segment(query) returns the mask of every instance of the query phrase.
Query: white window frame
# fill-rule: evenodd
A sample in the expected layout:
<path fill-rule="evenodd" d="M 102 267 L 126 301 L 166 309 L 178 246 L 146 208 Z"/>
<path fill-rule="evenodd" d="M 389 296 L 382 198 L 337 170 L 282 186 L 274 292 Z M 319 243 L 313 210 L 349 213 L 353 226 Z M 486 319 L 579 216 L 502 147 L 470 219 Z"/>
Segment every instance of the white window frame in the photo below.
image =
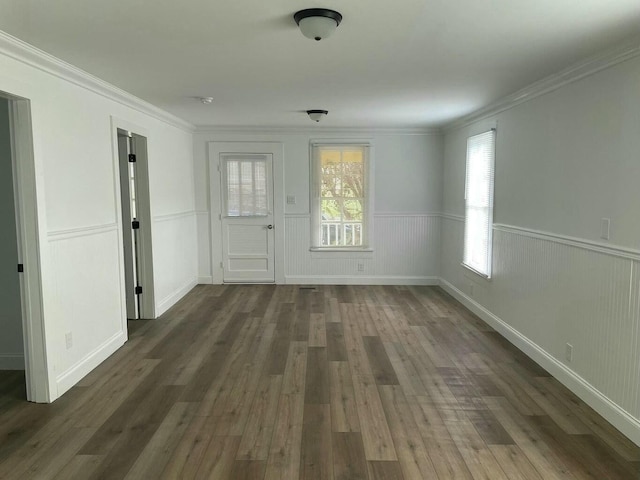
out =
<path fill-rule="evenodd" d="M 493 218 L 494 195 L 495 173 L 496 135 L 497 131 L 495 127 L 488 130 L 469 137 L 467 140 L 467 151 L 465 169 L 465 221 L 463 243 L 463 258 L 462 265 L 473 272 L 487 279 L 491 279 L 492 269 Z M 471 156 L 470 144 L 474 141 L 481 140 L 479 137 L 487 137 L 484 140 L 491 142 L 489 154 L 486 159 L 489 163 L 489 181 L 487 187 L 488 204 L 487 209 L 487 221 L 485 234 L 487 239 L 486 257 L 483 265 L 471 261 L 471 248 L 467 239 L 468 229 L 469 209 L 472 208 L 468 203 L 468 198 L 469 184 L 470 180 L 469 175 Z"/>
<path fill-rule="evenodd" d="M 310 177 L 311 185 L 310 192 L 311 222 L 310 251 L 315 252 L 373 252 L 372 240 L 373 222 L 373 201 L 374 195 L 373 182 L 374 162 L 373 164 L 374 152 L 373 143 L 369 140 L 312 140 L 310 144 Z M 364 176 L 365 183 L 364 188 L 365 192 L 364 201 L 363 229 L 362 234 L 363 241 L 361 246 L 321 246 L 321 200 L 320 196 L 321 168 L 318 147 L 364 147 Z"/>

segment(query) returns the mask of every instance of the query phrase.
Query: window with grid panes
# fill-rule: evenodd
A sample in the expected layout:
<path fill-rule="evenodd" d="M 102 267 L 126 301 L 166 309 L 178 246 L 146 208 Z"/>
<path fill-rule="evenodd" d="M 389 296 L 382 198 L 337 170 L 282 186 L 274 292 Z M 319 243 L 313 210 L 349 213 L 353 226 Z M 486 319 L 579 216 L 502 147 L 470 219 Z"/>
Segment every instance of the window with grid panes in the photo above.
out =
<path fill-rule="evenodd" d="M 368 160 L 369 146 L 361 144 L 356 145 L 346 144 L 313 144 L 312 151 L 314 173 L 313 224 L 313 248 L 363 248 L 367 246 L 368 221 L 367 223 L 369 190 L 368 181 Z"/>

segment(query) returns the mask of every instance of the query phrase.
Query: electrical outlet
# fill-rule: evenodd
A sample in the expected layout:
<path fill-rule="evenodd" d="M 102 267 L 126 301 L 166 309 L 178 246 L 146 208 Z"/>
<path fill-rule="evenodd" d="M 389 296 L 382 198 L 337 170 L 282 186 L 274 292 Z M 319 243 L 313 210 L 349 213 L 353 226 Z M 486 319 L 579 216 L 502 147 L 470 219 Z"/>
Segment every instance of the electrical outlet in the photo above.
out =
<path fill-rule="evenodd" d="M 66 349 L 68 350 L 72 348 L 73 346 L 73 339 L 72 332 L 69 332 L 65 334 Z"/>
<path fill-rule="evenodd" d="M 573 347 L 571 344 L 567 343 L 566 342 L 565 351 L 565 357 L 567 362 L 572 362 L 573 351 Z"/>
<path fill-rule="evenodd" d="M 602 218 L 601 223 L 601 238 L 607 240 L 611 239 L 610 238 L 610 219 L 608 218 Z"/>
<path fill-rule="evenodd" d="M 296 196 L 294 195 L 287 195 L 286 198 L 286 203 L 289 204 L 296 204 Z"/>
<path fill-rule="evenodd" d="M 358 272 L 364 272 L 364 263 L 362 262 L 358 262 L 357 267 Z"/>

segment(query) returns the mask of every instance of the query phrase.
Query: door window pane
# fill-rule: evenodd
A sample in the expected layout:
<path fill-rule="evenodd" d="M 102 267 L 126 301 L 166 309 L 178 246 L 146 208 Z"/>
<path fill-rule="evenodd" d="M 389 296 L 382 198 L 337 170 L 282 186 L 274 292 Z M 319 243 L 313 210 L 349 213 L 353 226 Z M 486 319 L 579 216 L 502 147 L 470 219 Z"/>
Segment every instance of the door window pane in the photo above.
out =
<path fill-rule="evenodd" d="M 268 191 L 267 184 L 266 161 L 265 157 L 255 158 L 239 158 L 235 157 L 225 158 L 226 178 L 226 216 L 236 217 L 241 216 L 268 216 L 268 202 L 267 197 Z"/>

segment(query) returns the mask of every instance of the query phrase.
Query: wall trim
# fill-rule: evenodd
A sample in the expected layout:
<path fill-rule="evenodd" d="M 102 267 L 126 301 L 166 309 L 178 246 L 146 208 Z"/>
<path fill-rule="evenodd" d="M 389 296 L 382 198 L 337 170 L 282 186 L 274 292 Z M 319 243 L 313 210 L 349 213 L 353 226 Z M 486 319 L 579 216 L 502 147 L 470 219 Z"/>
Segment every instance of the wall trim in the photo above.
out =
<path fill-rule="evenodd" d="M 0 353 L 0 370 L 25 370 L 25 359 L 23 354 L 15 353 L 17 354 L 6 354 Z"/>
<path fill-rule="evenodd" d="M 551 92 L 560 88 L 640 55 L 640 37 L 634 37 L 633 40 L 624 43 L 574 64 L 560 71 L 527 86 L 499 100 L 479 109 L 444 126 L 442 130 L 446 133 L 459 129 L 512 108 L 518 105 Z"/>
<path fill-rule="evenodd" d="M 450 294 L 529 357 L 550 373 L 559 381 L 612 424 L 638 446 L 640 446 L 640 421 L 632 416 L 596 389 L 578 374 L 570 369 L 535 343 L 471 298 L 458 289 L 452 284 L 441 278 L 440 285 Z"/>
<path fill-rule="evenodd" d="M 56 391 L 52 393 L 51 401 L 58 398 L 75 385 L 84 377 L 98 366 L 119 349 L 127 340 L 126 332 L 120 331 L 87 355 L 77 363 L 66 371 L 56 377 L 55 386 L 56 384 Z"/>
<path fill-rule="evenodd" d="M 397 213 L 389 212 L 383 212 L 381 213 L 373 213 L 373 218 L 390 218 L 415 217 L 424 218 L 441 217 L 444 215 L 436 212 L 422 213 L 405 213 L 401 212 Z M 284 217 L 291 218 L 309 218 L 312 216 L 308 213 L 286 213 Z"/>
<path fill-rule="evenodd" d="M 194 209 L 189 211 L 169 214 L 157 215 L 153 216 L 153 221 L 156 222 L 172 221 L 173 220 L 187 217 L 196 216 L 197 213 Z"/>
<path fill-rule="evenodd" d="M 308 284 L 327 285 L 421 285 L 426 286 L 435 285 L 439 285 L 439 277 L 431 276 L 342 276 L 338 275 L 330 276 L 319 275 L 317 276 L 285 276 L 285 284 L 297 284 L 306 285 Z"/>
<path fill-rule="evenodd" d="M 388 213 L 374 213 L 373 216 L 375 218 L 401 218 L 406 217 L 427 218 L 440 217 L 443 215 L 439 213 L 401 213 L 403 212 L 395 213 Z"/>
<path fill-rule="evenodd" d="M 447 213 L 442 213 L 440 214 L 441 218 L 454 221 L 463 222 L 465 221 L 465 217 L 463 215 L 459 215 Z"/>
<path fill-rule="evenodd" d="M 155 314 L 157 319 L 159 317 L 167 311 L 189 292 L 198 284 L 198 279 L 193 279 L 183 286 L 179 288 L 167 296 L 156 304 Z"/>
<path fill-rule="evenodd" d="M 420 135 L 433 136 L 442 135 L 442 130 L 439 128 L 425 127 L 409 127 L 405 128 L 387 127 L 334 127 L 312 126 L 308 127 L 294 126 L 248 126 L 198 125 L 195 129 L 195 134 L 223 134 L 288 135 L 302 134 L 317 135 L 340 135 L 344 134 L 355 135 Z"/>
<path fill-rule="evenodd" d="M 131 108 L 184 131 L 192 134 L 195 129 L 194 125 L 162 109 L 104 81 L 88 73 L 7 33 L 0 31 L 0 52 L 13 59 L 90 91 L 108 99 Z"/>
<path fill-rule="evenodd" d="M 209 276 L 199 276 L 197 280 L 197 284 L 213 284 L 213 278 L 210 274 Z"/>
<path fill-rule="evenodd" d="M 96 225 L 53 231 L 49 231 L 47 235 L 49 242 L 53 242 L 73 238 L 107 233 L 118 230 L 118 223 L 107 223 L 109 224 Z"/>
<path fill-rule="evenodd" d="M 501 224 L 493 224 L 494 230 L 537 239 L 549 241 L 579 248 L 590 251 L 618 257 L 636 261 L 640 261 L 640 251 L 625 247 L 568 236 L 516 226 Z"/>

